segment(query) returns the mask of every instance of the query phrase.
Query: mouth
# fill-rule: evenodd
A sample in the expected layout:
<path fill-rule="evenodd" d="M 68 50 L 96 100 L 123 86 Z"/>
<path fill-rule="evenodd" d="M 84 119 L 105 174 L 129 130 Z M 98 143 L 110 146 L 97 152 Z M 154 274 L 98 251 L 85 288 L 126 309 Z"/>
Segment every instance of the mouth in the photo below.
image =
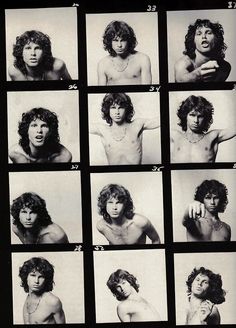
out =
<path fill-rule="evenodd" d="M 210 47 L 208 46 L 210 45 L 209 42 L 205 41 L 204 41 L 200 43 L 202 44 L 200 45 L 204 48 Z"/>

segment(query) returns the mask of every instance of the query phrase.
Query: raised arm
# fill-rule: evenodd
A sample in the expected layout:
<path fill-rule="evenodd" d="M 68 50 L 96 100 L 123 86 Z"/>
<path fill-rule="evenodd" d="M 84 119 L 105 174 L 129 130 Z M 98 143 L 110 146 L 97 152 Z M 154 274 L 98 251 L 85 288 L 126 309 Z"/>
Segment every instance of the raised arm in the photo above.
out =
<path fill-rule="evenodd" d="M 153 117 L 155 118 L 147 119 L 143 119 L 143 123 L 142 121 L 143 126 L 143 130 L 150 130 L 155 129 L 160 127 L 160 122 L 158 117 Z"/>
<path fill-rule="evenodd" d="M 197 219 L 200 217 L 204 217 L 205 215 L 205 208 L 204 204 L 198 201 L 192 201 L 194 202 L 190 203 L 184 214 L 182 221 L 182 223 L 187 229 L 191 229 L 191 227 L 196 226 L 197 226 Z"/>
<path fill-rule="evenodd" d="M 224 129 L 222 129 L 218 130 L 218 143 L 220 143 L 224 141 L 226 141 L 236 136 L 236 130 L 235 126 L 230 128 Z"/>
<path fill-rule="evenodd" d="M 151 84 L 152 82 L 151 64 L 150 59 L 147 55 L 143 54 L 142 53 L 141 64 L 141 83 L 144 84 Z"/>
<path fill-rule="evenodd" d="M 207 62 L 196 68 L 193 67 L 193 64 L 190 59 L 186 56 L 184 56 L 177 61 L 174 68 L 175 72 L 175 82 L 193 82 L 206 81 L 210 81 L 214 79 L 214 76 L 219 66 L 215 60 L 212 60 Z"/>

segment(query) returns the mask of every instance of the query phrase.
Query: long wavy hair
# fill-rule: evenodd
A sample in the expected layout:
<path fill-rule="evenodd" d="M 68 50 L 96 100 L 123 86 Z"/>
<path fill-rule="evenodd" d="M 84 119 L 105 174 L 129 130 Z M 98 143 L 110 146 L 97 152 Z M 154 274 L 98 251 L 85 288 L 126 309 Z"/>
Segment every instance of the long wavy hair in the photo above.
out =
<path fill-rule="evenodd" d="M 127 54 L 131 54 L 135 52 L 134 50 L 137 44 L 136 36 L 135 35 L 134 31 L 128 24 L 123 21 L 117 21 L 113 20 L 115 21 L 110 22 L 105 29 L 103 37 L 103 41 L 104 49 L 108 51 L 110 55 L 114 57 L 118 54 L 112 49 L 112 41 L 113 41 L 115 37 L 119 37 L 123 39 L 125 41 L 127 41 Z"/>
<path fill-rule="evenodd" d="M 196 189 L 194 197 L 194 199 L 202 203 L 203 203 L 204 199 L 204 197 L 208 194 L 214 194 L 218 196 L 219 198 L 219 204 L 217 209 L 218 211 L 223 213 L 228 203 L 228 197 L 227 199 L 228 191 L 225 185 L 216 180 L 204 180 Z"/>
<path fill-rule="evenodd" d="M 18 132 L 20 136 L 19 143 L 25 152 L 29 155 L 31 154 L 30 150 L 28 132 L 30 123 L 38 118 L 39 119 L 47 123 L 49 130 L 49 134 L 43 147 L 43 150 L 45 150 L 45 154 L 49 154 L 59 150 L 59 145 L 60 139 L 58 131 L 58 119 L 56 114 L 45 108 L 38 107 L 34 108 L 27 112 L 22 114 L 22 119 L 18 126 Z"/>
<path fill-rule="evenodd" d="M 36 224 L 40 230 L 40 227 L 45 227 L 53 223 L 50 216 L 47 210 L 45 200 L 35 193 L 31 192 L 26 192 L 21 195 L 15 199 L 14 199 L 10 209 L 12 217 L 13 217 L 13 224 L 16 225 L 19 230 L 23 233 L 24 233 L 26 229 L 24 227 L 20 221 L 19 217 L 21 209 L 25 208 L 29 208 L 32 212 L 37 214 L 37 220 Z"/>
<path fill-rule="evenodd" d="M 104 220 L 109 223 L 112 223 L 112 221 L 109 214 L 107 213 L 106 208 L 107 201 L 111 198 L 113 198 L 117 199 L 122 203 L 124 204 L 124 214 L 128 219 L 132 219 L 134 215 L 134 207 L 132 199 L 128 190 L 124 187 L 120 185 L 116 184 L 107 184 L 101 191 L 98 197 L 98 213 L 103 216 Z"/>
<path fill-rule="evenodd" d="M 42 274 L 45 279 L 42 290 L 40 292 L 41 294 L 45 292 L 51 291 L 53 289 L 54 281 L 53 282 L 54 274 L 54 268 L 52 264 L 48 262 L 45 258 L 41 257 L 34 257 L 22 263 L 24 264 L 19 268 L 19 276 L 21 279 L 21 285 L 24 289 L 25 292 L 29 292 L 29 289 L 27 281 L 28 275 L 32 272 L 37 271 L 41 274 Z"/>
<path fill-rule="evenodd" d="M 192 111 L 198 112 L 204 116 L 204 120 L 202 126 L 202 132 L 207 132 L 210 126 L 213 122 L 213 118 L 214 110 L 213 106 L 208 100 L 201 96 L 197 96 L 191 95 L 181 103 L 177 111 L 177 115 L 179 119 L 178 125 L 181 126 L 182 130 L 185 131 L 187 130 L 187 115 Z"/>
<path fill-rule="evenodd" d="M 199 267 L 201 268 L 194 268 L 190 275 L 189 275 L 187 280 L 186 283 L 188 288 L 187 291 L 189 298 L 191 295 L 192 283 L 198 274 L 206 275 L 209 279 L 209 288 L 207 289 L 207 293 L 205 297 L 203 298 L 209 300 L 213 303 L 216 304 L 220 304 L 224 302 L 225 300 L 225 296 L 226 292 L 222 289 L 222 279 L 220 274 L 216 274 L 214 273 L 210 270 L 203 267 Z"/>
<path fill-rule="evenodd" d="M 135 112 L 133 106 L 131 99 L 127 94 L 123 93 L 107 93 L 103 99 L 101 107 L 102 117 L 111 127 L 112 124 L 112 120 L 110 116 L 110 107 L 114 104 L 116 104 L 120 106 L 125 109 L 125 122 L 130 123 Z"/>
<path fill-rule="evenodd" d="M 40 46 L 43 51 L 42 60 L 39 65 L 42 71 L 43 72 L 52 70 L 53 66 L 54 59 L 52 55 L 51 46 L 51 42 L 49 36 L 39 31 L 33 30 L 32 30 L 24 32 L 22 35 L 16 37 L 16 42 L 13 46 L 13 55 L 15 58 L 14 62 L 14 66 L 18 69 L 25 75 L 27 74 L 25 63 L 23 59 L 23 50 L 25 45 L 30 43 L 31 42 L 32 42 Z"/>
<path fill-rule="evenodd" d="M 193 60 L 196 56 L 195 52 L 196 46 L 194 41 L 195 37 L 196 30 L 201 27 L 209 27 L 212 31 L 216 39 L 214 49 L 212 49 L 212 59 L 219 60 L 223 60 L 225 56 L 225 52 L 227 48 L 226 44 L 224 42 L 224 31 L 222 25 L 218 23 L 214 23 L 207 19 L 197 19 L 193 25 L 190 24 L 188 27 L 188 31 L 185 37 L 185 50 L 182 54 L 188 55 Z"/>
<path fill-rule="evenodd" d="M 131 286 L 138 292 L 139 292 L 139 284 L 137 283 L 137 279 L 131 274 L 127 271 L 126 270 L 118 269 L 118 270 L 112 273 L 109 278 L 107 282 L 107 285 L 109 289 L 110 289 L 112 293 L 116 298 L 116 299 L 120 301 L 126 299 L 126 297 L 117 290 L 117 286 L 121 280 L 125 280 L 128 281 Z"/>

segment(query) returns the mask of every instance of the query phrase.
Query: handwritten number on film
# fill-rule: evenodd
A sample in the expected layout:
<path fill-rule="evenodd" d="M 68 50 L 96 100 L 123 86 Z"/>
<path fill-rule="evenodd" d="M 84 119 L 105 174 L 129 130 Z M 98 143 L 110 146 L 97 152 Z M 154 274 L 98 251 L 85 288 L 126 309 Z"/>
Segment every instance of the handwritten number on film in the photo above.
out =
<path fill-rule="evenodd" d="M 155 5 L 148 5 L 147 10 L 149 12 L 155 12 L 157 8 L 157 6 Z"/>
<path fill-rule="evenodd" d="M 228 8 L 231 9 L 235 9 L 236 7 L 236 1 L 228 1 Z"/>

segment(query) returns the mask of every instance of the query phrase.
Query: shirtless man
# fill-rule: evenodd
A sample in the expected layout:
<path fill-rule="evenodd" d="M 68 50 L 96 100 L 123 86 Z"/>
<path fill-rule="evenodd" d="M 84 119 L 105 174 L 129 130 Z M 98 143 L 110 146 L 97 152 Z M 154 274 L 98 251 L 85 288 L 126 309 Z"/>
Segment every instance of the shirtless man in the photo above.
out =
<path fill-rule="evenodd" d="M 225 300 L 225 292 L 222 288 L 222 280 L 220 275 L 214 273 L 210 270 L 201 267 L 198 269 L 194 268 L 194 269 L 188 277 L 188 279 L 186 282 L 188 289 L 189 309 L 187 309 L 186 320 L 186 325 L 220 325 L 220 314 L 215 304 L 222 304 Z"/>
<path fill-rule="evenodd" d="M 103 116 L 102 117 L 108 124 L 92 123 L 90 127 L 90 133 L 100 136 L 104 147 L 109 165 L 134 165 L 141 164 L 142 158 L 142 134 L 144 130 L 151 130 L 159 127 L 158 118 L 147 119 L 139 118 L 132 120 L 134 113 L 134 109 L 130 97 L 124 93 L 109 93 L 104 96 L 101 111 Z"/>
<path fill-rule="evenodd" d="M 116 298 L 120 302 L 117 308 L 117 314 L 121 322 L 133 322 L 156 321 L 161 321 L 159 314 L 156 310 L 151 304 L 138 294 L 139 290 L 139 285 L 136 278 L 131 274 L 127 271 L 119 269 L 111 274 L 107 282 L 108 287 Z"/>
<path fill-rule="evenodd" d="M 222 26 L 218 23 L 213 23 L 206 19 L 203 20 L 197 19 L 194 25 L 189 25 L 187 34 L 185 37 L 185 51 L 183 52 L 184 56 L 177 61 L 175 65 L 175 82 L 198 82 L 225 81 L 229 75 L 231 70 L 231 66 L 228 62 L 224 60 L 225 54 L 227 47 L 224 42 L 224 31 Z"/>
<path fill-rule="evenodd" d="M 220 143 L 235 137 L 236 133 L 235 127 L 224 129 L 216 129 L 209 131 L 208 130 L 213 121 L 213 115 L 214 109 L 211 103 L 203 97 L 191 95 L 185 100 L 181 104 L 177 112 L 177 114 L 179 121 L 178 125 L 181 126 L 183 132 L 174 129 L 171 133 L 171 163 L 183 163 L 206 162 L 215 162 L 218 149 Z"/>
<path fill-rule="evenodd" d="M 13 218 L 13 223 L 12 227 L 13 231 L 19 239 L 23 244 L 60 244 L 69 243 L 68 238 L 66 234 L 62 228 L 58 225 L 52 222 L 51 218 L 47 210 L 45 201 L 38 195 L 31 192 L 24 193 L 14 200 L 11 206 L 11 214 Z"/>
<path fill-rule="evenodd" d="M 72 156 L 68 149 L 59 143 L 60 140 L 58 132 L 58 119 L 56 114 L 44 108 L 34 108 L 29 111 L 22 114 L 22 120 L 19 124 L 18 128 L 18 132 L 20 136 L 19 144 L 13 146 L 9 152 L 9 156 L 13 163 L 56 163 L 71 162 Z"/>
<path fill-rule="evenodd" d="M 187 230 L 187 241 L 230 241 L 231 237 L 231 229 L 229 225 L 219 219 L 218 213 L 224 211 L 228 202 L 227 195 L 227 189 L 225 185 L 221 183 L 216 180 L 204 180 L 197 188 L 194 197 L 195 201 L 189 205 L 189 208 L 187 209 L 183 219 L 183 224 Z"/>
<path fill-rule="evenodd" d="M 104 217 L 98 221 L 97 226 L 98 231 L 105 236 L 110 245 L 121 245 L 144 244 L 146 243 L 146 237 L 150 238 L 153 244 L 160 244 L 160 239 L 158 233 L 148 218 L 133 212 L 134 210 L 133 202 L 131 197 L 129 191 L 120 185 L 114 184 L 109 184 L 103 188 L 98 197 L 98 204 L 99 214 Z"/>
<path fill-rule="evenodd" d="M 151 65 L 149 56 L 143 53 L 134 50 L 137 44 L 136 36 L 132 28 L 126 23 L 122 21 L 111 21 L 106 28 L 103 37 L 103 41 L 104 49 L 108 51 L 109 55 L 103 58 L 99 61 L 97 70 L 98 74 L 98 85 L 130 85 L 151 84 L 152 80 Z"/>
<path fill-rule="evenodd" d="M 41 257 L 34 257 L 24 262 L 22 266 L 19 270 L 19 276 L 21 279 L 21 285 L 28 294 L 24 304 L 23 311 L 24 324 L 66 324 L 65 316 L 60 299 L 58 297 L 51 293 L 53 286 L 54 269 L 52 265 L 45 259 Z"/>
<path fill-rule="evenodd" d="M 51 47 L 51 42 L 49 37 L 41 32 L 35 30 L 31 30 L 24 33 L 16 38 L 16 43 L 13 47 L 13 55 L 15 58 L 14 65 L 9 67 L 8 73 L 12 81 L 25 81 L 48 80 L 71 80 L 71 77 L 63 60 L 56 58 L 52 56 Z"/>

